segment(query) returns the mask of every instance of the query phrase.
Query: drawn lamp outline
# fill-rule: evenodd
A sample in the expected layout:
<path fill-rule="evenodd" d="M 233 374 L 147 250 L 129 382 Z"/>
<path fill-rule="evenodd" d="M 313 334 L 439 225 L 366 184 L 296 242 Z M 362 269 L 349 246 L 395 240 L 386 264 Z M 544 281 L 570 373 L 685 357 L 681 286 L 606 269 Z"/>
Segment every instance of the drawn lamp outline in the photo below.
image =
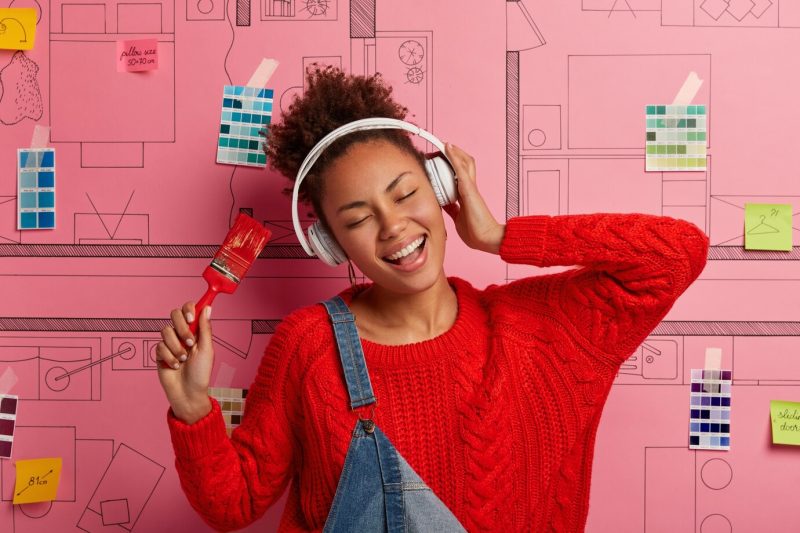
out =
<path fill-rule="evenodd" d="M 90 368 L 103 362 L 125 354 L 131 351 L 134 347 L 125 347 L 124 349 L 78 368 L 68 372 L 64 368 L 56 366 L 49 370 L 46 378 L 48 385 L 55 391 L 64 390 L 69 384 L 69 376 Z M 60 381 L 66 378 L 68 380 L 59 386 L 54 383 Z M 54 374 L 59 371 L 63 371 L 63 374 L 57 375 Z M 50 379 L 53 378 L 53 383 L 51 386 Z"/>
<path fill-rule="evenodd" d="M 0 36 L 5 36 L 8 27 L 4 21 L 13 21 L 17 23 L 22 31 L 23 35 L 23 39 L 20 40 L 19 43 L 27 43 L 27 34 L 25 29 L 22 23 L 17 19 L 13 17 L 7 17 L 0 19 Z"/>

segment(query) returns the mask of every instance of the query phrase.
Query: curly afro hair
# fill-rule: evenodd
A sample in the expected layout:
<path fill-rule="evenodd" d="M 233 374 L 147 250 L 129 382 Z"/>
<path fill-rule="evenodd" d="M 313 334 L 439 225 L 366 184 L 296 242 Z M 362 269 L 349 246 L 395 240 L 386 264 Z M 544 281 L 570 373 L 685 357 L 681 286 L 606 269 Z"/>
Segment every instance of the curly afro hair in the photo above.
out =
<path fill-rule="evenodd" d="M 301 98 L 295 97 L 281 123 L 271 124 L 266 133 L 266 153 L 270 166 L 288 178 L 294 180 L 302 162 L 313 147 L 326 135 L 339 126 L 359 119 L 373 117 L 385 117 L 403 120 L 409 110 L 392 100 L 392 88 L 384 83 L 380 73 L 370 76 L 350 75 L 335 67 L 313 65 L 306 71 L 307 89 Z M 324 183 L 320 178 L 331 163 L 357 143 L 378 140 L 386 140 L 413 156 L 424 166 L 424 154 L 415 148 L 407 131 L 394 129 L 383 129 L 354 132 L 342 137 L 325 149 L 302 184 L 299 193 L 301 201 L 310 202 L 317 216 L 325 223 L 321 207 L 321 198 L 324 192 Z M 283 191 L 291 194 L 292 188 Z"/>

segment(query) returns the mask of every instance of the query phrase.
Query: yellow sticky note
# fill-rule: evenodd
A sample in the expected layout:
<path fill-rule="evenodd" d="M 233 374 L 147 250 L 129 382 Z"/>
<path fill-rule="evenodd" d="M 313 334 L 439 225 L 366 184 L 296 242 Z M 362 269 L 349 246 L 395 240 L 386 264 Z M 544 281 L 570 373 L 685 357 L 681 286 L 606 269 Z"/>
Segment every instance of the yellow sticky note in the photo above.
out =
<path fill-rule="evenodd" d="M 25 50 L 33 49 L 35 36 L 37 18 L 36 9 L 32 8 L 0 8 L 0 49 Z"/>
<path fill-rule="evenodd" d="M 800 402 L 778 401 L 771 401 L 770 406 L 772 425 L 772 436 L 774 444 L 800 445 Z"/>
<path fill-rule="evenodd" d="M 19 460 L 15 461 L 16 471 L 16 482 L 14 491 L 13 504 L 20 504 L 50 501 L 55 500 L 62 468 L 62 458 L 45 458 L 25 460 Z"/>
<path fill-rule="evenodd" d="M 792 251 L 792 204 L 765 204 L 745 203 L 745 249 L 752 250 L 767 250 Z"/>

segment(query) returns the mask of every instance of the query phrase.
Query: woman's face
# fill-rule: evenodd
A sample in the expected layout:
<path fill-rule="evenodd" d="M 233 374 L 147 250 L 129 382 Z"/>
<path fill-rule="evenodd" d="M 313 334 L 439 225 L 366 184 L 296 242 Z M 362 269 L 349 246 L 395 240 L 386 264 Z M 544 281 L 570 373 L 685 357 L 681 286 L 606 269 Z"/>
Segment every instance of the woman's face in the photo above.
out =
<path fill-rule="evenodd" d="M 321 206 L 334 237 L 358 269 L 376 284 L 390 291 L 407 294 L 421 291 L 432 286 L 443 277 L 443 263 L 445 243 L 445 231 L 443 215 L 425 171 L 414 157 L 388 141 L 377 140 L 357 143 L 331 164 L 321 178 L 325 180 Z"/>

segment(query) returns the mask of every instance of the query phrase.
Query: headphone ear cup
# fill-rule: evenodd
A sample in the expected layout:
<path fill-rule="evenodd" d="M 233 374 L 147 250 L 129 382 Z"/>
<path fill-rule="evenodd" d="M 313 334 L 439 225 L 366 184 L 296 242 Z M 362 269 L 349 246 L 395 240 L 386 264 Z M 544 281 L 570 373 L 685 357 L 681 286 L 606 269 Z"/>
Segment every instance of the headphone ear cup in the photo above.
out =
<path fill-rule="evenodd" d="M 345 262 L 347 258 L 344 252 L 320 221 L 318 221 L 308 227 L 308 238 L 309 244 L 316 256 L 326 264 L 333 267 L 337 266 Z"/>
<path fill-rule="evenodd" d="M 425 160 L 425 165 L 427 174 L 435 193 L 440 206 L 444 206 L 450 204 L 455 203 L 457 199 L 456 182 L 456 177 L 452 168 L 445 158 L 440 155 L 437 155 L 431 158 Z"/>

